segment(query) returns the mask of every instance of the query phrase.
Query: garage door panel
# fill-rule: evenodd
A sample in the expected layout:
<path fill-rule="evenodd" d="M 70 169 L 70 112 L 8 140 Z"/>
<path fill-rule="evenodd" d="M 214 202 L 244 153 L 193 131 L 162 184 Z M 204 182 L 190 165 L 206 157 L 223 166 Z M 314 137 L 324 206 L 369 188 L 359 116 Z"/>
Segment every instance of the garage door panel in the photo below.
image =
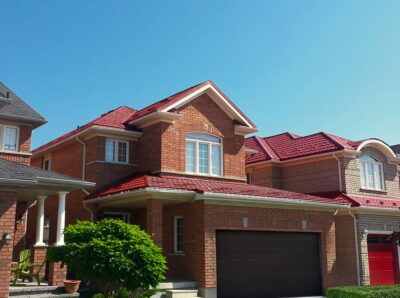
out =
<path fill-rule="evenodd" d="M 217 236 L 217 274 L 218 298 L 251 297 L 281 297 L 302 296 L 321 295 L 320 259 L 319 254 L 319 234 L 263 232 L 233 231 L 218 231 Z"/>

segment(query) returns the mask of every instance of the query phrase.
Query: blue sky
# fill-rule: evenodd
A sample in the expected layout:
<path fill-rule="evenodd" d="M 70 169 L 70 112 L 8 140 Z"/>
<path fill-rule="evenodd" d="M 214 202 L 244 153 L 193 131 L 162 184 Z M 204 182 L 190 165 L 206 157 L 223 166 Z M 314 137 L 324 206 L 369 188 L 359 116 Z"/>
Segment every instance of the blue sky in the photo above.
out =
<path fill-rule="evenodd" d="M 259 127 L 261 135 L 270 135 L 288 131 L 303 135 L 325 130 L 354 140 L 377 136 L 391 144 L 400 142 L 399 114 L 400 108 L 400 1 L 238 1 L 232 0 L 222 1 L 101 1 L 49 1 L 2 0 L 0 4 L 1 54 L 1 80 L 37 109 L 50 122 L 35 131 L 33 141 L 34 148 L 120 105 L 127 105 L 138 109 L 187 87 L 209 79 L 214 81 Z"/>

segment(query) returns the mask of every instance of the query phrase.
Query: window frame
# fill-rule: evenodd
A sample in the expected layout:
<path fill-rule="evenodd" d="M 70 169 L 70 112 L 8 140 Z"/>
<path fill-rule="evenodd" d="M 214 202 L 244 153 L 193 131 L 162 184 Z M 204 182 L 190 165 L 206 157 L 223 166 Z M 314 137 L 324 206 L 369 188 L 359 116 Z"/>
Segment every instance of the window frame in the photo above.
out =
<path fill-rule="evenodd" d="M 104 158 L 105 162 L 109 163 L 124 164 L 129 164 L 129 141 L 124 140 L 120 139 L 110 138 L 106 138 L 105 141 L 105 151 L 104 149 L 105 154 Z M 116 143 L 117 145 L 113 158 L 115 159 L 115 161 L 109 160 L 107 160 L 107 142 L 110 141 L 111 141 Z M 123 143 L 126 144 L 126 160 L 127 161 L 123 162 L 118 161 L 118 155 L 119 147 L 119 143 Z"/>
<path fill-rule="evenodd" d="M 122 219 L 121 220 L 128 224 L 130 224 L 130 214 L 129 212 L 117 211 L 104 211 L 102 215 L 103 219 L 106 219 L 105 214 L 116 215 L 121 215 L 122 217 Z M 115 219 L 114 217 L 113 219 Z"/>
<path fill-rule="evenodd" d="M 174 253 L 179 254 L 180 254 L 184 253 L 184 249 L 183 244 L 184 243 L 183 239 L 184 235 L 183 230 L 184 223 L 183 222 L 183 216 L 179 215 L 178 216 L 174 216 Z M 178 246 L 178 224 L 177 224 L 179 219 L 182 220 L 181 225 L 182 225 L 181 230 L 181 245 L 180 243 L 181 248 L 179 251 Z"/>
<path fill-rule="evenodd" d="M 20 128 L 19 126 L 4 124 L 0 124 L 0 151 L 5 152 L 15 153 L 16 152 L 20 152 L 19 148 Z M 16 129 L 17 133 L 16 134 L 16 150 L 9 150 L 5 149 L 6 129 L 7 128 L 9 128 Z"/>
<path fill-rule="evenodd" d="M 359 162 L 360 184 L 360 188 L 364 190 L 381 191 L 385 191 L 385 181 L 384 177 L 383 164 L 375 158 L 369 155 L 365 154 L 358 158 Z M 369 187 L 368 170 L 368 165 L 372 165 L 372 171 L 373 187 Z M 380 177 L 380 180 L 381 188 L 376 187 L 377 183 L 376 179 L 377 173 Z M 363 157 L 368 157 L 372 159 L 373 160 L 365 160 L 361 158 Z M 374 166 L 377 166 L 380 172 L 376 173 L 376 167 Z M 364 181 L 364 186 L 363 184 Z"/>
<path fill-rule="evenodd" d="M 223 158 L 224 154 L 223 149 L 223 140 L 221 137 L 211 134 L 202 132 L 192 131 L 186 133 L 185 142 L 185 171 L 187 174 L 194 175 L 208 176 L 217 177 L 222 177 L 224 174 L 223 164 L 224 166 Z M 208 173 L 201 173 L 199 170 L 200 166 L 199 149 L 199 144 L 203 144 L 208 145 Z M 187 166 L 187 143 L 191 143 L 195 145 L 194 147 L 195 171 L 188 171 Z M 213 174 L 212 151 L 214 145 L 220 149 L 220 154 L 219 159 L 220 163 L 219 168 L 220 166 L 220 174 Z M 218 139 L 221 142 L 217 143 L 210 141 L 196 140 L 188 138 L 188 133 L 208 135 Z"/>

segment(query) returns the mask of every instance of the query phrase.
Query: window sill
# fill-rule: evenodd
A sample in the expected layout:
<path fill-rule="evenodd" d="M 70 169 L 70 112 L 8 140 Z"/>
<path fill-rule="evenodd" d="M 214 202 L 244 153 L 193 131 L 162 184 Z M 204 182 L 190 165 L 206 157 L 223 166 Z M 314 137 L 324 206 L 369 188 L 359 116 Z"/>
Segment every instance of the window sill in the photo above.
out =
<path fill-rule="evenodd" d="M 219 175 L 205 174 L 197 173 L 189 172 L 185 172 L 186 175 L 197 176 L 206 177 L 221 178 L 223 177 L 223 175 Z"/>
<path fill-rule="evenodd" d="M 94 161 L 86 163 L 86 165 L 90 165 L 96 163 L 108 164 L 113 165 L 129 166 L 133 167 L 131 166 L 137 166 L 136 164 L 128 163 L 114 162 L 101 160 L 98 160 Z"/>
<path fill-rule="evenodd" d="M 361 193 L 362 191 L 367 192 L 373 192 L 378 193 L 387 194 L 387 191 L 385 190 L 376 189 L 364 188 L 360 188 Z"/>
<path fill-rule="evenodd" d="M 168 255 L 173 256 L 185 256 L 187 255 L 183 252 L 173 252 L 175 253 L 171 253 Z"/>
<path fill-rule="evenodd" d="M 29 156 L 33 156 L 31 155 L 33 154 L 24 152 L 18 151 L 2 150 L 0 150 L 0 153 L 11 154 L 22 155 Z"/>

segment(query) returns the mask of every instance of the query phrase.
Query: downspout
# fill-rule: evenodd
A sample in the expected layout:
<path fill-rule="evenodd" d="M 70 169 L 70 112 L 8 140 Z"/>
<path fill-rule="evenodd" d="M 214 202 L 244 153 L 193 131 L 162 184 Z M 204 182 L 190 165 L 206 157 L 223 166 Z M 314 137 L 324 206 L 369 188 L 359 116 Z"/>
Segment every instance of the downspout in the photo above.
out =
<path fill-rule="evenodd" d="M 341 193 L 343 190 L 342 180 L 341 165 L 340 160 L 336 155 L 334 152 L 332 155 L 337 161 L 338 163 L 338 168 L 339 184 L 339 189 Z"/>
<path fill-rule="evenodd" d="M 82 144 L 83 148 L 82 165 L 82 180 L 85 180 L 86 172 L 86 143 L 81 140 L 80 140 L 78 136 L 75 137 L 78 143 Z"/>
<path fill-rule="evenodd" d="M 352 212 L 351 209 L 348 209 L 349 215 L 353 218 L 354 232 L 354 236 L 356 248 L 356 256 L 357 274 L 357 283 L 359 287 L 361 285 L 360 268 L 359 249 L 358 236 L 357 219 Z"/>
<path fill-rule="evenodd" d="M 77 135 L 75 138 L 77 142 L 78 142 L 83 146 L 82 163 L 82 180 L 85 180 L 86 176 L 86 143 L 81 140 Z M 90 213 L 90 220 L 93 221 L 94 215 L 92 210 L 87 206 L 85 201 L 83 199 L 82 203 L 83 207 Z M 88 196 L 90 193 L 84 189 L 81 190 Z"/>

